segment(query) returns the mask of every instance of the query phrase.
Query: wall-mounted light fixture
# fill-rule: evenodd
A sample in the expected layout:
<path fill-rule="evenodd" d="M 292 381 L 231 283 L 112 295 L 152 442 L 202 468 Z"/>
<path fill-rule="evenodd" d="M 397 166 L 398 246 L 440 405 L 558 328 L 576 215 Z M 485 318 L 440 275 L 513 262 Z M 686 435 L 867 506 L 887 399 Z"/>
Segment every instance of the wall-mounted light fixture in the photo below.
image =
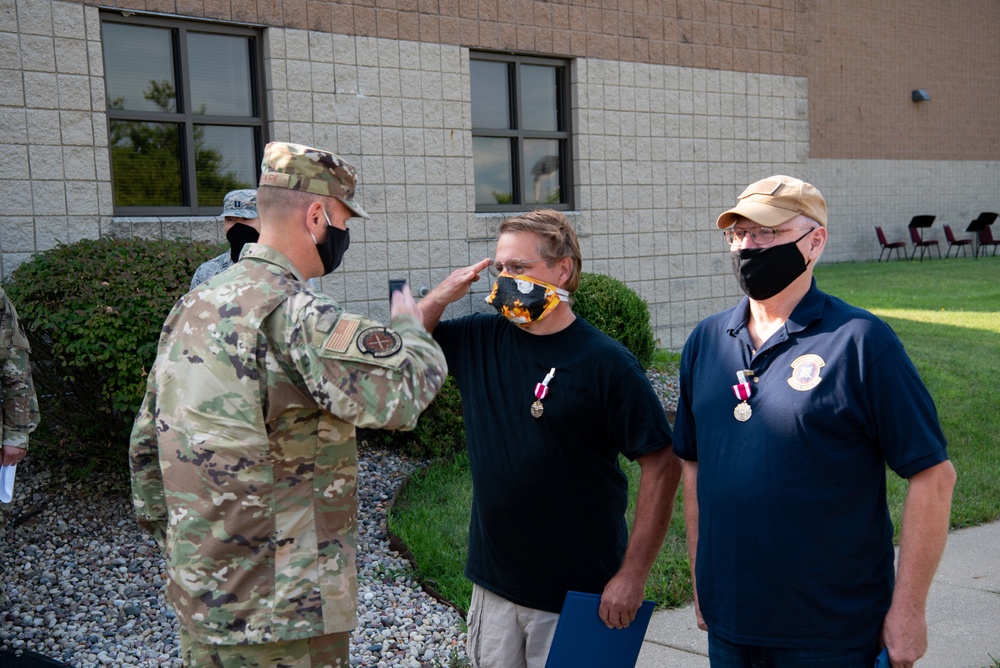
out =
<path fill-rule="evenodd" d="M 922 89 L 916 89 L 912 91 L 912 101 L 916 102 L 929 101 L 931 98 L 929 94 L 926 90 Z"/>

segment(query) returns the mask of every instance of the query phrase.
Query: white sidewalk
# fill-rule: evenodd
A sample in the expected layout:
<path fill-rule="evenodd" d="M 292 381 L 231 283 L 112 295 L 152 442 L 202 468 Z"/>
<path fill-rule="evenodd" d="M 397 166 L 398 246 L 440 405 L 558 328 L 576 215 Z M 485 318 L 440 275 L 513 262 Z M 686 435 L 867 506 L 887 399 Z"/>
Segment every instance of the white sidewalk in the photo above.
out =
<path fill-rule="evenodd" d="M 955 531 L 949 535 L 947 546 L 930 591 L 928 605 L 929 648 L 924 658 L 917 663 L 918 668 L 992 668 L 995 664 L 990 654 L 1000 662 L 1000 521 L 982 526 Z M 679 609 L 656 612 L 652 617 L 636 668 L 708 668 L 707 635 L 696 628 L 693 605 Z"/>

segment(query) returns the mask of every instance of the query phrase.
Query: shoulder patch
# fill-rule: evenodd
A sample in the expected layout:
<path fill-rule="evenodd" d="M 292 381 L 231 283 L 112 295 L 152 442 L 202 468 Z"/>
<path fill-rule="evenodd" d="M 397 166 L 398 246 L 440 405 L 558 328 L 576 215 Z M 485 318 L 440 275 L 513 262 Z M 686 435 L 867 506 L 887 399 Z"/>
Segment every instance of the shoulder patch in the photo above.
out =
<path fill-rule="evenodd" d="M 371 327 L 361 332 L 357 338 L 357 346 L 361 352 L 377 358 L 388 357 L 399 351 L 402 347 L 402 339 L 398 334 L 385 327 Z"/>
<path fill-rule="evenodd" d="M 323 347 L 328 350 L 338 353 L 342 353 L 346 352 L 350 344 L 359 325 L 360 321 L 354 318 L 346 317 L 341 317 L 324 342 Z"/>

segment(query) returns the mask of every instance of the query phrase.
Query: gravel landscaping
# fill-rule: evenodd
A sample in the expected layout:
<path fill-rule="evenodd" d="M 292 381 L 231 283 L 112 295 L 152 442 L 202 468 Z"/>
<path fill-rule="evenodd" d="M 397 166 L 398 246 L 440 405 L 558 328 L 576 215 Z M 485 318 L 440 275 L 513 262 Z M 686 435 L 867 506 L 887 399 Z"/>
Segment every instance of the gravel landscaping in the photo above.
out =
<path fill-rule="evenodd" d="M 75 478 L 68 469 L 51 469 L 28 457 L 18 468 L 13 502 L 0 506 L 0 567 L 8 601 L 0 600 L 0 652 L 36 652 L 79 668 L 106 666 L 180 667 L 176 618 L 160 593 L 165 579 L 164 565 L 155 542 L 136 526 L 125 477 L 108 472 L 83 481 Z M 432 598 L 419 587 L 406 560 L 390 548 L 385 522 L 389 503 L 402 481 L 424 462 L 380 449 L 362 449 L 359 455 L 359 588 L 358 627 L 354 630 L 351 665 L 378 668 L 450 668 L 464 663 L 465 626 L 456 610 Z M 669 411 L 676 403 L 676 380 L 653 373 L 649 375 Z"/>

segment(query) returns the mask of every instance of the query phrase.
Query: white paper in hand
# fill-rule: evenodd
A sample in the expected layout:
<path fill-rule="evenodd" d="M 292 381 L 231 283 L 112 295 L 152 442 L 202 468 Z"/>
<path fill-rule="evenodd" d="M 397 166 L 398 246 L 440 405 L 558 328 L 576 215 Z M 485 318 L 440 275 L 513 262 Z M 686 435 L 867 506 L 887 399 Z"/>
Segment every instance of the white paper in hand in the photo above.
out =
<path fill-rule="evenodd" d="M 0 502 L 7 503 L 11 502 L 16 469 L 16 465 L 10 465 L 0 466 Z"/>

